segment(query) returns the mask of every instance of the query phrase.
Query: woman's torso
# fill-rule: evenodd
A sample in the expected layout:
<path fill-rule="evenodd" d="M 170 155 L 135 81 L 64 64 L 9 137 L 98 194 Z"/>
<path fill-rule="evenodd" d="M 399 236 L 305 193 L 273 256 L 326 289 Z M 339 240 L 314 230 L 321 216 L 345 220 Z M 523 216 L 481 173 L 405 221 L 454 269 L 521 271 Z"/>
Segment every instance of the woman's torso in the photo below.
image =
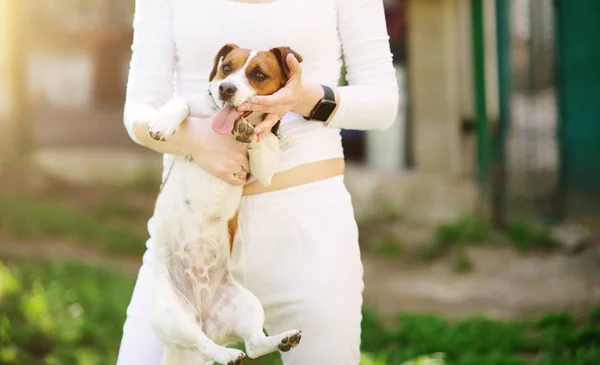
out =
<path fill-rule="evenodd" d="M 224 44 L 233 43 L 245 48 L 264 49 L 280 46 L 289 46 L 303 56 L 303 75 L 305 79 L 329 85 L 337 85 L 341 66 L 341 44 L 338 36 L 336 0 L 279 0 L 263 3 L 249 3 L 227 0 L 173 0 L 173 30 L 176 53 L 175 84 L 175 94 L 187 96 L 207 88 L 209 74 L 213 66 L 214 56 Z M 339 129 L 325 127 L 321 122 L 310 122 L 295 113 L 289 113 L 282 120 L 280 132 L 288 135 L 290 144 L 282 149 L 280 171 L 306 163 L 343 156 Z"/>

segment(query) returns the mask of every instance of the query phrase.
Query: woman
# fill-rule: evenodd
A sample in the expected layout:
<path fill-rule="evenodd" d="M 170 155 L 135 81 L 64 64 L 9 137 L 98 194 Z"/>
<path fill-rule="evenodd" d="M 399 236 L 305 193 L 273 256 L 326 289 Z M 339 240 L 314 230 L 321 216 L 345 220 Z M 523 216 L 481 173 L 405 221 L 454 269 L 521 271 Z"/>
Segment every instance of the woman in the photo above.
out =
<path fill-rule="evenodd" d="M 202 167 L 232 184 L 246 184 L 239 214 L 239 225 L 231 262 L 232 273 L 235 279 L 254 293 L 264 306 L 266 317 L 265 330 L 274 333 L 291 327 L 303 330 L 302 344 L 282 356 L 285 365 L 358 365 L 360 356 L 360 332 L 363 282 L 357 230 L 351 200 L 343 181 L 344 165 L 340 129 L 385 129 L 395 121 L 398 103 L 398 89 L 389 46 L 382 0 L 136 0 L 133 49 L 125 111 L 125 126 L 131 138 L 143 146 L 164 154 L 165 172 L 173 154 L 192 154 Z M 302 68 L 292 55 L 287 60 L 293 75 L 287 85 L 276 94 L 257 98 L 239 107 L 269 113 L 256 133 L 268 133 L 272 125 L 281 119 L 280 132 L 288 135 L 291 143 L 283 151 L 279 170 L 268 190 L 254 182 L 248 183 L 239 172 L 249 168 L 244 145 L 214 132 L 208 120 L 188 118 L 172 139 L 164 142 L 156 141 L 149 136 L 147 125 L 156 109 L 175 96 L 188 97 L 206 88 L 215 53 L 227 42 L 248 48 L 261 49 L 287 45 L 303 57 Z M 159 365 L 162 347 L 150 327 L 148 310 L 152 287 L 152 222 L 150 218 L 148 225 L 150 238 L 127 314 L 118 365 Z M 317 108 L 329 89 L 334 93 L 335 109 Z M 348 86 L 337 86 L 340 75 L 342 49 L 347 71 Z"/>

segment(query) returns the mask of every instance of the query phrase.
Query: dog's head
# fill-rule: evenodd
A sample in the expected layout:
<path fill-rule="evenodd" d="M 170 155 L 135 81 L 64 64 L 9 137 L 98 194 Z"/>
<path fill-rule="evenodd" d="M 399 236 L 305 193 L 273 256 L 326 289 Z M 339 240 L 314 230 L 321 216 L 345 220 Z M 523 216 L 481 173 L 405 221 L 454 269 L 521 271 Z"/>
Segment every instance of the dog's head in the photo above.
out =
<path fill-rule="evenodd" d="M 233 44 L 227 44 L 221 48 L 214 58 L 214 65 L 209 78 L 210 84 L 209 89 L 215 100 L 222 109 L 213 120 L 213 127 L 218 133 L 225 134 L 230 133 L 235 122 L 243 116 L 236 108 L 251 97 L 257 95 L 269 95 L 274 93 L 284 86 L 290 78 L 290 72 L 286 59 L 291 52 L 300 63 L 303 57 L 288 47 L 277 47 L 266 51 L 241 48 Z"/>

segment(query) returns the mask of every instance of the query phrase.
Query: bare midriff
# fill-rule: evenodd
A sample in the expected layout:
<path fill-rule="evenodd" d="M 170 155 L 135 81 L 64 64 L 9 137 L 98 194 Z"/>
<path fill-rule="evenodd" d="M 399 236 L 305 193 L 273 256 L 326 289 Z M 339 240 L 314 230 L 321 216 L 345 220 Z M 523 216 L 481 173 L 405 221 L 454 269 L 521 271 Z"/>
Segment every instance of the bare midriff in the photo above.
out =
<path fill-rule="evenodd" d="M 263 193 L 276 191 L 298 186 L 323 180 L 335 177 L 344 173 L 345 163 L 343 158 L 334 158 L 301 165 L 275 174 L 270 185 L 266 187 L 261 184 L 256 180 L 249 183 L 244 187 L 243 195 L 253 195 Z"/>

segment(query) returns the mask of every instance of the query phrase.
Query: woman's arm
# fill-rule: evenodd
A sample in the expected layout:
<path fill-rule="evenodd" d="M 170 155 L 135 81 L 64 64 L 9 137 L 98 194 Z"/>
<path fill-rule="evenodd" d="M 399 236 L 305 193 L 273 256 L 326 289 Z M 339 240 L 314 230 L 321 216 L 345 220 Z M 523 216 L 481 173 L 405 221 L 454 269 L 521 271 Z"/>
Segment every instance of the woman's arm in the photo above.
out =
<path fill-rule="evenodd" d="M 134 35 L 124 114 L 124 125 L 130 137 L 134 142 L 158 152 L 179 155 L 192 155 L 197 163 L 209 172 L 234 185 L 242 185 L 247 180 L 233 176 L 242 169 L 249 170 L 245 144 L 238 143 L 230 136 L 220 136 L 213 131 L 209 120 L 187 117 L 188 108 L 174 100 L 174 86 L 175 48 L 172 29 L 173 0 L 136 0 L 134 23 Z M 155 141 L 148 132 L 148 123 L 159 115 L 159 109 L 162 115 L 167 114 L 183 120 L 175 134 L 166 141 Z"/>
<path fill-rule="evenodd" d="M 337 87 L 338 107 L 328 122 L 329 126 L 339 128 L 361 130 L 385 130 L 395 122 L 398 111 L 399 99 L 399 90 L 387 30 L 383 4 L 383 0 L 338 0 L 338 29 L 342 47 L 346 69 L 346 78 L 349 85 Z"/>
<path fill-rule="evenodd" d="M 336 108 L 326 123 L 329 127 L 360 130 L 384 130 L 395 122 L 399 104 L 399 90 L 387 30 L 382 0 L 336 0 L 338 12 L 338 27 L 347 73 L 348 86 L 327 85 L 332 87 L 337 104 Z M 265 120 L 254 131 L 260 135 L 268 132 L 273 125 L 290 110 L 307 117 L 324 94 L 322 87 L 317 83 L 302 79 L 302 67 L 291 53 L 287 58 L 288 66 L 292 74 L 286 86 L 273 95 L 252 97 L 249 102 L 242 104 L 239 109 L 257 111 L 267 113 Z"/>
<path fill-rule="evenodd" d="M 124 113 L 124 124 L 130 138 L 136 143 L 161 153 L 184 154 L 188 148 L 187 134 L 188 120 L 183 123 L 179 131 L 168 141 L 160 142 L 151 138 L 148 132 L 148 122 L 157 116 L 159 108 L 166 104 L 173 96 L 173 76 L 175 61 L 175 51 L 172 28 L 172 0 L 136 0 L 133 25 L 134 31 L 132 50 Z"/>

